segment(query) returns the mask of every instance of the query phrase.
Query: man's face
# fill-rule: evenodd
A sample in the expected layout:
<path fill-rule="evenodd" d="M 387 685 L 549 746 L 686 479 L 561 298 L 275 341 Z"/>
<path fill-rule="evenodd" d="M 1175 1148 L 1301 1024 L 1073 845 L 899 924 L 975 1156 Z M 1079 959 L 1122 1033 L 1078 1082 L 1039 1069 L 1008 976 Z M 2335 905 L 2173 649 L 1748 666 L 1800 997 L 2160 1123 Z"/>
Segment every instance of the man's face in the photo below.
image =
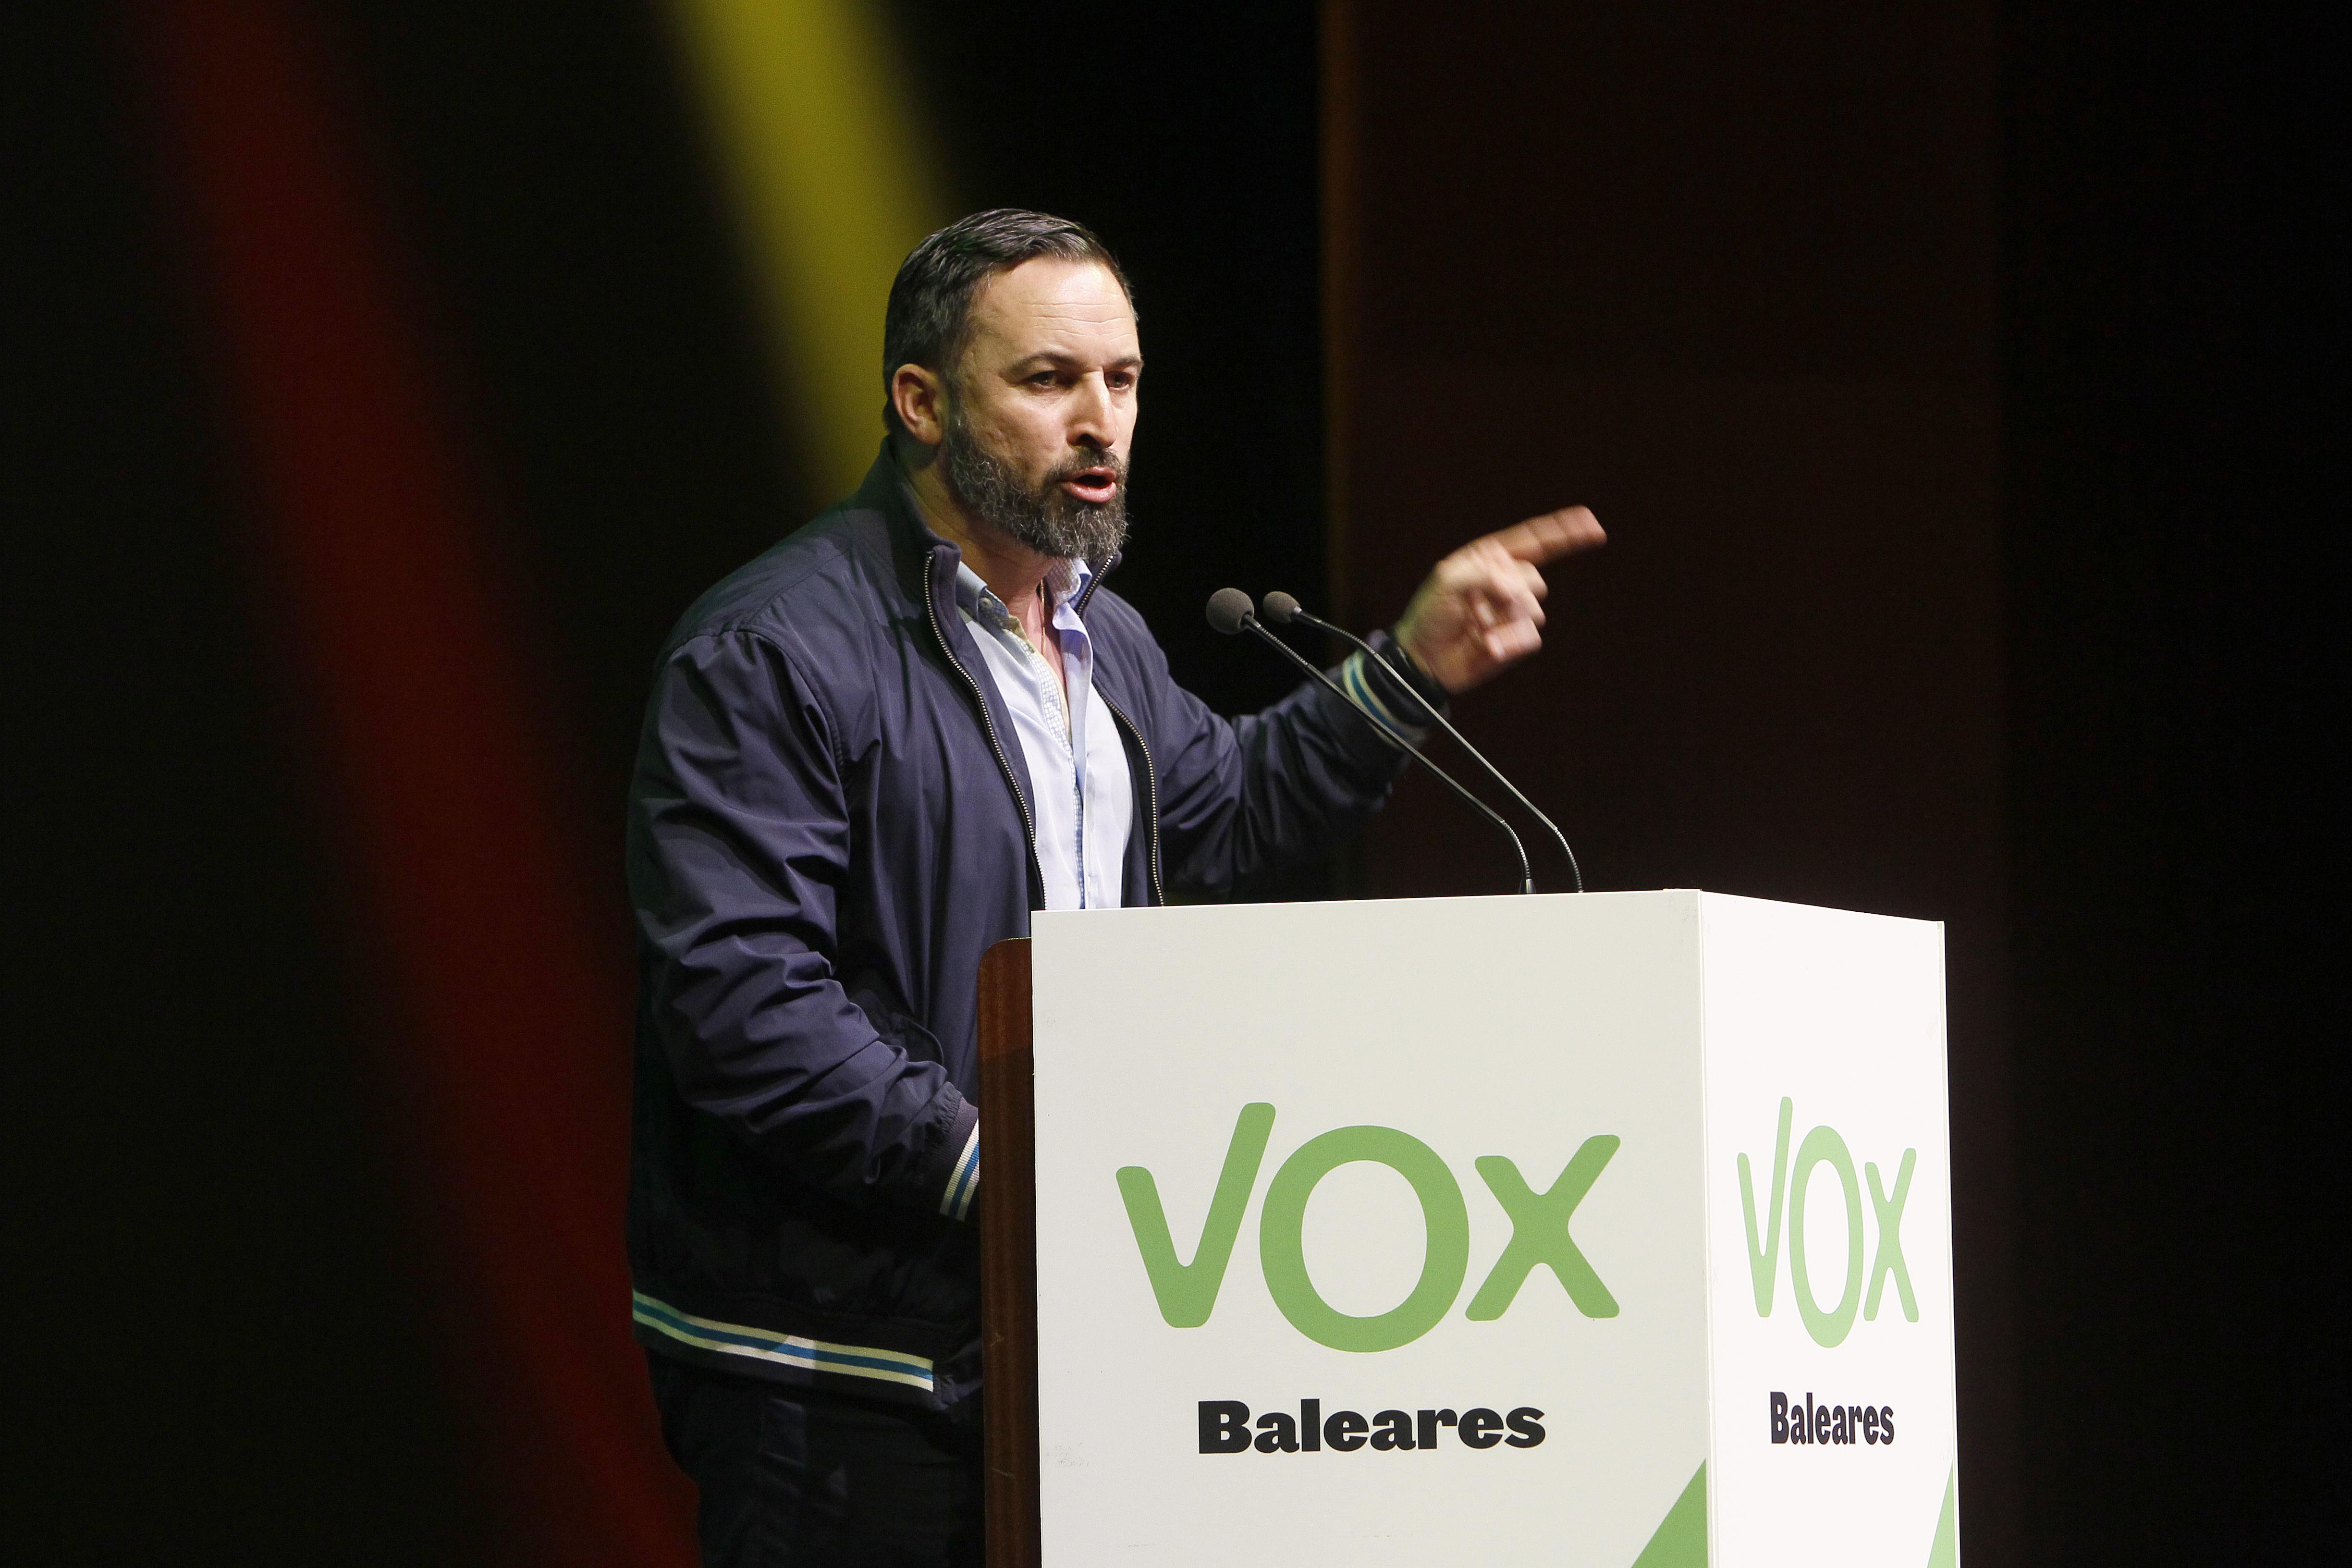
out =
<path fill-rule="evenodd" d="M 1040 553 L 1100 563 L 1118 551 L 1126 532 L 1126 480 L 1137 413 L 1141 359 L 1133 310 L 1115 278 L 1099 264 L 1040 258 L 986 280 L 974 302 L 970 342 L 950 382 L 941 448 L 950 483 L 961 501 L 980 517 Z"/>

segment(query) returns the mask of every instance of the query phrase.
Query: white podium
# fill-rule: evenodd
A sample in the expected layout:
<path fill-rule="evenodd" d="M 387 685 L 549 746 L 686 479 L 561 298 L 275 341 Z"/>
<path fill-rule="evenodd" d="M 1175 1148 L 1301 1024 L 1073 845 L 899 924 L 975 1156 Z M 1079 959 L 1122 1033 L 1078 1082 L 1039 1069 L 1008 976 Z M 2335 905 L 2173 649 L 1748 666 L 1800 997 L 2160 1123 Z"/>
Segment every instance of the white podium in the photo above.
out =
<path fill-rule="evenodd" d="M 1941 927 L 1935 924 L 1688 891 L 1644 893 L 1128 910 L 1037 916 L 1029 952 L 1034 1093 L 1035 1553 L 1045 1564 L 1350 1565 L 1367 1563 L 1937 1568 L 1958 1562 Z M 992 1423 L 1003 1367 L 991 1361 Z"/>

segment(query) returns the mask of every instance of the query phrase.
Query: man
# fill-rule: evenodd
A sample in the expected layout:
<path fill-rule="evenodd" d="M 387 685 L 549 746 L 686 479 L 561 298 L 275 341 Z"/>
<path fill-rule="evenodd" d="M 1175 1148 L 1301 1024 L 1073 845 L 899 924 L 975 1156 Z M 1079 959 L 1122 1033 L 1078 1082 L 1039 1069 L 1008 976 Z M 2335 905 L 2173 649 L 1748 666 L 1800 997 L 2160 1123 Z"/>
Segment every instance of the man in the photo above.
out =
<path fill-rule="evenodd" d="M 630 1239 L 636 1318 L 672 1453 L 698 1482 L 708 1563 L 975 1563 L 979 1559 L 978 1137 L 973 990 L 982 952 L 1028 930 L 1030 913 L 1223 895 L 1254 874 L 1321 855 L 1380 805 L 1400 761 L 1356 712 L 1312 683 L 1265 713 L 1228 722 L 1179 689 L 1137 613 L 1101 585 L 1118 561 L 1142 363 L 1129 289 L 1109 252 L 1079 225 L 1004 209 L 964 219 L 919 244 L 895 280 L 885 322 L 886 444 L 858 493 L 724 581 L 687 614 L 661 658 L 630 802 L 629 877 L 639 924 L 642 980 Z M 1591 513 L 1571 508 L 1477 542 L 1441 562 L 1384 647 L 1433 702 L 1476 684 L 1538 646 L 1543 561 L 1601 541 Z M 1418 711 L 1394 675 L 1357 658 L 1345 682 L 1403 724 Z M 1149 1106 L 1149 1064 L 1136 1063 L 1139 1113 Z"/>

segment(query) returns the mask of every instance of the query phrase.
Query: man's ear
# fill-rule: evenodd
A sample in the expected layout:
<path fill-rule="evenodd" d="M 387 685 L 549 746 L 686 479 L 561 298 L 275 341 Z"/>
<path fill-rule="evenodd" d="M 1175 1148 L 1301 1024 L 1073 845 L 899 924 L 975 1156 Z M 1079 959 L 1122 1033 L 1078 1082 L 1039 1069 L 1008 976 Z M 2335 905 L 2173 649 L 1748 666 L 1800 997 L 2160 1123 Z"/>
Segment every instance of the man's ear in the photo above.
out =
<path fill-rule="evenodd" d="M 946 394 L 943 377 L 929 368 L 911 363 L 898 366 L 893 374 L 890 385 L 891 402 L 899 420 L 911 438 L 925 447 L 937 447 L 945 439 Z"/>

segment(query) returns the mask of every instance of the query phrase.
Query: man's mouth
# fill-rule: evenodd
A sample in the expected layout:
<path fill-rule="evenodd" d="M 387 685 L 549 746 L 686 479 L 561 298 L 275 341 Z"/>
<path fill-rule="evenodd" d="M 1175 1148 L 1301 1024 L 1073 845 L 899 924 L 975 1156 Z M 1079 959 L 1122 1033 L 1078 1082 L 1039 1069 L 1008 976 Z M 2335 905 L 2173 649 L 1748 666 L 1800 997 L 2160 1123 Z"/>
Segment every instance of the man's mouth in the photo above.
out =
<path fill-rule="evenodd" d="M 1092 504 L 1107 504 L 1116 498 L 1118 483 L 1116 469 L 1107 465 L 1097 465 L 1080 469 L 1063 478 L 1060 482 L 1061 488 L 1077 500 Z"/>

